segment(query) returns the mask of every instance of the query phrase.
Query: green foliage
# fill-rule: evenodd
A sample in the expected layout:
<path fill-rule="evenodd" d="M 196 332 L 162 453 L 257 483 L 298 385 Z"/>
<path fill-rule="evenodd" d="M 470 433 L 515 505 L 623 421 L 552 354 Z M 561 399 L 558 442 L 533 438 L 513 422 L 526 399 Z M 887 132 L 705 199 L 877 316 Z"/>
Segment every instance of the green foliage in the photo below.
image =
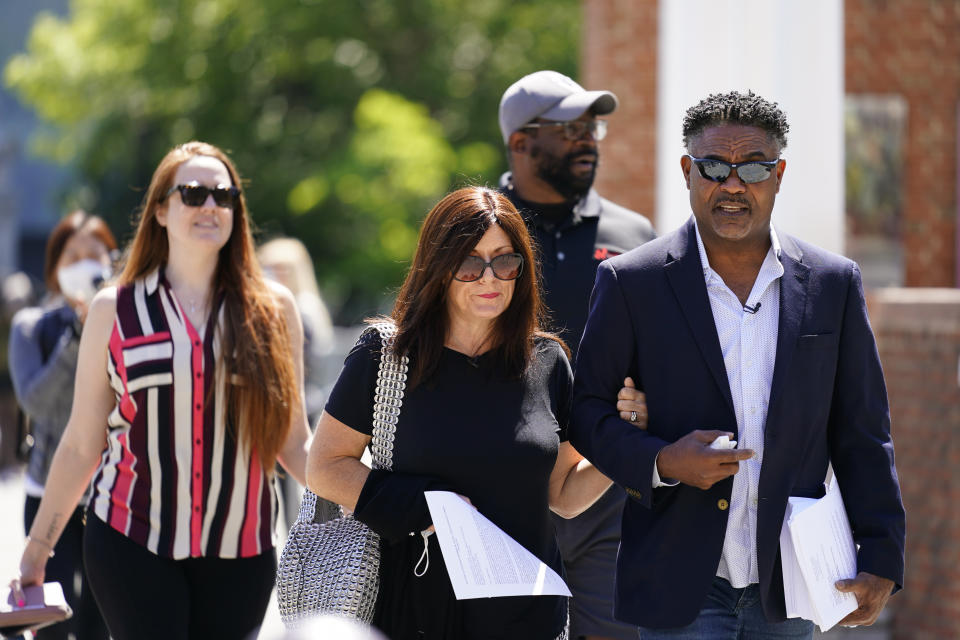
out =
<path fill-rule="evenodd" d="M 26 52 L 11 58 L 4 79 L 49 125 L 34 141 L 38 153 L 79 168 L 79 179 L 68 199 L 106 216 L 122 237 L 129 237 L 131 214 L 140 202 L 156 163 L 172 145 L 191 139 L 203 139 L 229 150 L 245 179 L 250 209 L 265 235 L 291 234 L 305 241 L 314 258 L 324 292 L 346 307 L 340 318 L 348 322 L 374 310 L 384 293 L 399 284 L 414 247 L 419 220 L 444 191 L 465 182 L 495 182 L 505 163 L 497 125 L 497 105 L 504 89 L 518 77 L 544 67 L 575 75 L 579 11 L 578 0 L 351 0 L 73 0 L 68 20 L 41 14 L 34 24 Z"/>

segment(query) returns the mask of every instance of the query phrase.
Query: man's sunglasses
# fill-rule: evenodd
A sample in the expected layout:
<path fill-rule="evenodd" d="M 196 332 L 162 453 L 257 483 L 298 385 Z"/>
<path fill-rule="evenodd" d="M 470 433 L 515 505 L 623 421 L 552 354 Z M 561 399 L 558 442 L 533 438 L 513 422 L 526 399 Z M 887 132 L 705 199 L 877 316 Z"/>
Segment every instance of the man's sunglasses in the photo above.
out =
<path fill-rule="evenodd" d="M 572 120 L 568 121 L 547 122 L 531 123 L 524 126 L 523 129 L 534 128 L 562 127 L 564 136 L 567 140 L 574 141 L 579 140 L 589 133 L 595 140 L 599 141 L 604 139 L 607 133 L 607 120 Z"/>
<path fill-rule="evenodd" d="M 482 278 L 486 268 L 490 267 L 495 278 L 506 281 L 517 279 L 522 271 L 524 261 L 522 255 L 518 253 L 510 253 L 497 256 L 488 262 L 477 256 L 467 256 L 453 275 L 454 279 L 463 282 L 473 282 Z"/>
<path fill-rule="evenodd" d="M 208 196 L 212 195 L 215 203 L 218 207 L 234 208 L 241 192 L 237 187 L 220 185 L 212 188 L 203 185 L 191 184 L 187 185 L 181 184 L 171 187 L 164 196 L 164 200 L 175 191 L 179 191 L 183 204 L 192 207 L 201 207 L 206 201 Z"/>
<path fill-rule="evenodd" d="M 759 183 L 768 179 L 779 160 L 767 161 L 753 161 L 738 163 L 730 163 L 722 160 L 698 158 L 688 155 L 698 169 L 701 176 L 708 180 L 720 183 L 725 182 L 734 169 L 741 181 L 747 184 Z"/>

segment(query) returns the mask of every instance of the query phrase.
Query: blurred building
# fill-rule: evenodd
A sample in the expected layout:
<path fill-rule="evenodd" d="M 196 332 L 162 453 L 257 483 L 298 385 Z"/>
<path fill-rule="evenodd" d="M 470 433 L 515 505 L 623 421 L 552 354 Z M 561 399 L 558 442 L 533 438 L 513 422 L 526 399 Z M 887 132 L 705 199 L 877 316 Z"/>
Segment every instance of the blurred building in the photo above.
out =
<path fill-rule="evenodd" d="M 699 0 L 670 3 L 654 0 L 585 0 L 581 81 L 587 88 L 611 89 L 621 97 L 621 109 L 611 117 L 611 133 L 602 144 L 602 168 L 597 184 L 605 196 L 651 216 L 662 234 L 677 224 L 659 225 L 663 200 L 661 172 L 677 173 L 676 190 L 684 190 L 679 178 L 679 150 L 671 163 L 655 150 L 678 147 L 680 127 L 664 138 L 658 125 L 665 86 L 690 79 L 660 77 L 666 56 L 675 56 L 679 47 L 697 64 L 719 71 L 765 63 L 764 55 L 776 60 L 804 34 L 800 57 L 816 67 L 835 47 L 836 26 L 828 10 L 838 10 L 840 46 L 822 83 L 806 84 L 807 103 L 791 104 L 755 85 L 728 88 L 751 88 L 782 103 L 792 124 L 802 110 L 816 110 L 825 93 L 831 101 L 835 74 L 841 77 L 843 99 L 832 118 L 842 121 L 841 208 L 827 224 L 840 230 L 840 247 L 818 242 L 856 259 L 862 266 L 873 323 L 887 380 L 893 433 L 907 517 L 906 583 L 903 592 L 893 597 L 881 628 L 832 631 L 827 636 L 870 638 L 960 638 L 960 548 L 960 511 L 956 507 L 960 491 L 960 240 L 958 233 L 960 178 L 960 0 L 819 0 L 807 3 L 757 0 L 719 0 L 709 3 L 720 18 L 706 25 L 698 21 Z M 797 127 L 786 152 L 788 163 L 785 185 L 797 178 Z M 824 184 L 816 180 L 797 185 L 778 199 L 775 221 L 781 210 L 781 202 L 804 191 L 819 192 Z M 826 17 L 821 28 L 798 15 L 784 21 L 783 13 L 799 10 Z M 830 163 L 836 147 L 829 124 L 821 155 Z M 786 83 L 794 80 L 785 67 L 774 69 Z M 774 47 L 765 46 L 773 33 Z"/>
<path fill-rule="evenodd" d="M 0 82 L 0 278 L 22 269 L 38 279 L 41 274 L 46 236 L 62 215 L 58 198 L 67 173 L 65 169 L 40 160 L 30 154 L 30 137 L 39 125 L 35 114 L 21 104 L 15 96 Z M 8 2 L 3 5 L 3 18 L 0 22 L 0 70 L 12 55 L 25 49 L 27 36 L 37 15 L 44 11 L 66 16 L 68 0 L 33 0 L 29 2 Z"/>
<path fill-rule="evenodd" d="M 68 170 L 38 160 L 29 152 L 30 136 L 40 124 L 32 111 L 24 107 L 0 80 L 0 282 L 5 296 L 23 282 L 5 280 L 18 270 L 28 273 L 36 285 L 41 284 L 46 237 L 61 215 L 58 198 Z M 11 56 L 25 48 L 27 35 L 36 16 L 43 11 L 64 15 L 67 11 L 68 0 L 32 0 L 28 2 L 3 2 L 0 23 L 0 71 Z M 12 462 L 15 447 L 16 405 L 7 369 L 7 348 L 9 315 L 13 309 L 0 303 L 0 470 Z"/>

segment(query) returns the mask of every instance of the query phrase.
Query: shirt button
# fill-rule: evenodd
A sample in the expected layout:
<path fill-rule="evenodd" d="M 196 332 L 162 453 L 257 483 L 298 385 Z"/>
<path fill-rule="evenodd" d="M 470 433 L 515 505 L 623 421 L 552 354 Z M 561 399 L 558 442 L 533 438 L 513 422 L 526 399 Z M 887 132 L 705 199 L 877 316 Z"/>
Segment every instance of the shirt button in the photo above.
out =
<path fill-rule="evenodd" d="M 200 509 L 200 507 L 199 506 L 195 506 L 194 509 L 195 512 L 199 513 Z"/>
<path fill-rule="evenodd" d="M 556 231 L 558 232 L 555 232 L 555 239 L 556 237 L 558 239 L 562 237 L 562 233 L 560 231 Z"/>
<path fill-rule="evenodd" d="M 197 404 L 196 407 L 197 410 L 200 410 L 201 409 L 201 405 L 199 404 Z"/>
<path fill-rule="evenodd" d="M 756 498 L 752 498 L 751 502 L 754 507 L 757 507 L 758 505 L 758 499 Z"/>
<path fill-rule="evenodd" d="M 198 340 L 194 341 L 194 346 L 195 346 L 199 347 L 201 343 L 199 342 L 201 341 Z"/>
<path fill-rule="evenodd" d="M 196 372 L 195 376 L 198 380 L 199 379 L 202 377 L 202 373 L 198 372 Z"/>
<path fill-rule="evenodd" d="M 561 251 L 557 253 L 557 259 L 561 261 L 565 259 L 565 253 Z"/>
<path fill-rule="evenodd" d="M 729 505 L 728 501 L 725 499 L 721 499 L 717 501 L 717 506 L 719 510 L 724 511 L 728 509 Z"/>
<path fill-rule="evenodd" d="M 201 444 L 201 440 L 199 438 L 195 440 L 195 444 L 199 445 Z"/>

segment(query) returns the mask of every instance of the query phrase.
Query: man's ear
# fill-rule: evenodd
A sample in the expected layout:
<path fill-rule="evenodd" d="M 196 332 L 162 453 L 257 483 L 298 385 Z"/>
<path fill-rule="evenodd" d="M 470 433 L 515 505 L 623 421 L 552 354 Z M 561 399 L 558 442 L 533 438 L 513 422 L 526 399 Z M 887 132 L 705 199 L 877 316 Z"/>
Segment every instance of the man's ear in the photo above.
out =
<path fill-rule="evenodd" d="M 692 166 L 692 161 L 688 155 L 683 155 L 681 158 L 681 167 L 683 172 L 686 185 L 689 191 L 691 185 L 690 184 L 690 173 Z"/>
<path fill-rule="evenodd" d="M 527 133 L 518 130 L 510 134 L 507 145 L 510 152 L 514 153 L 523 154 L 527 153 L 529 146 L 529 136 Z"/>
<path fill-rule="evenodd" d="M 778 194 L 781 184 L 783 175 L 785 171 L 786 161 L 781 158 L 778 163 L 776 169 L 776 191 Z"/>

